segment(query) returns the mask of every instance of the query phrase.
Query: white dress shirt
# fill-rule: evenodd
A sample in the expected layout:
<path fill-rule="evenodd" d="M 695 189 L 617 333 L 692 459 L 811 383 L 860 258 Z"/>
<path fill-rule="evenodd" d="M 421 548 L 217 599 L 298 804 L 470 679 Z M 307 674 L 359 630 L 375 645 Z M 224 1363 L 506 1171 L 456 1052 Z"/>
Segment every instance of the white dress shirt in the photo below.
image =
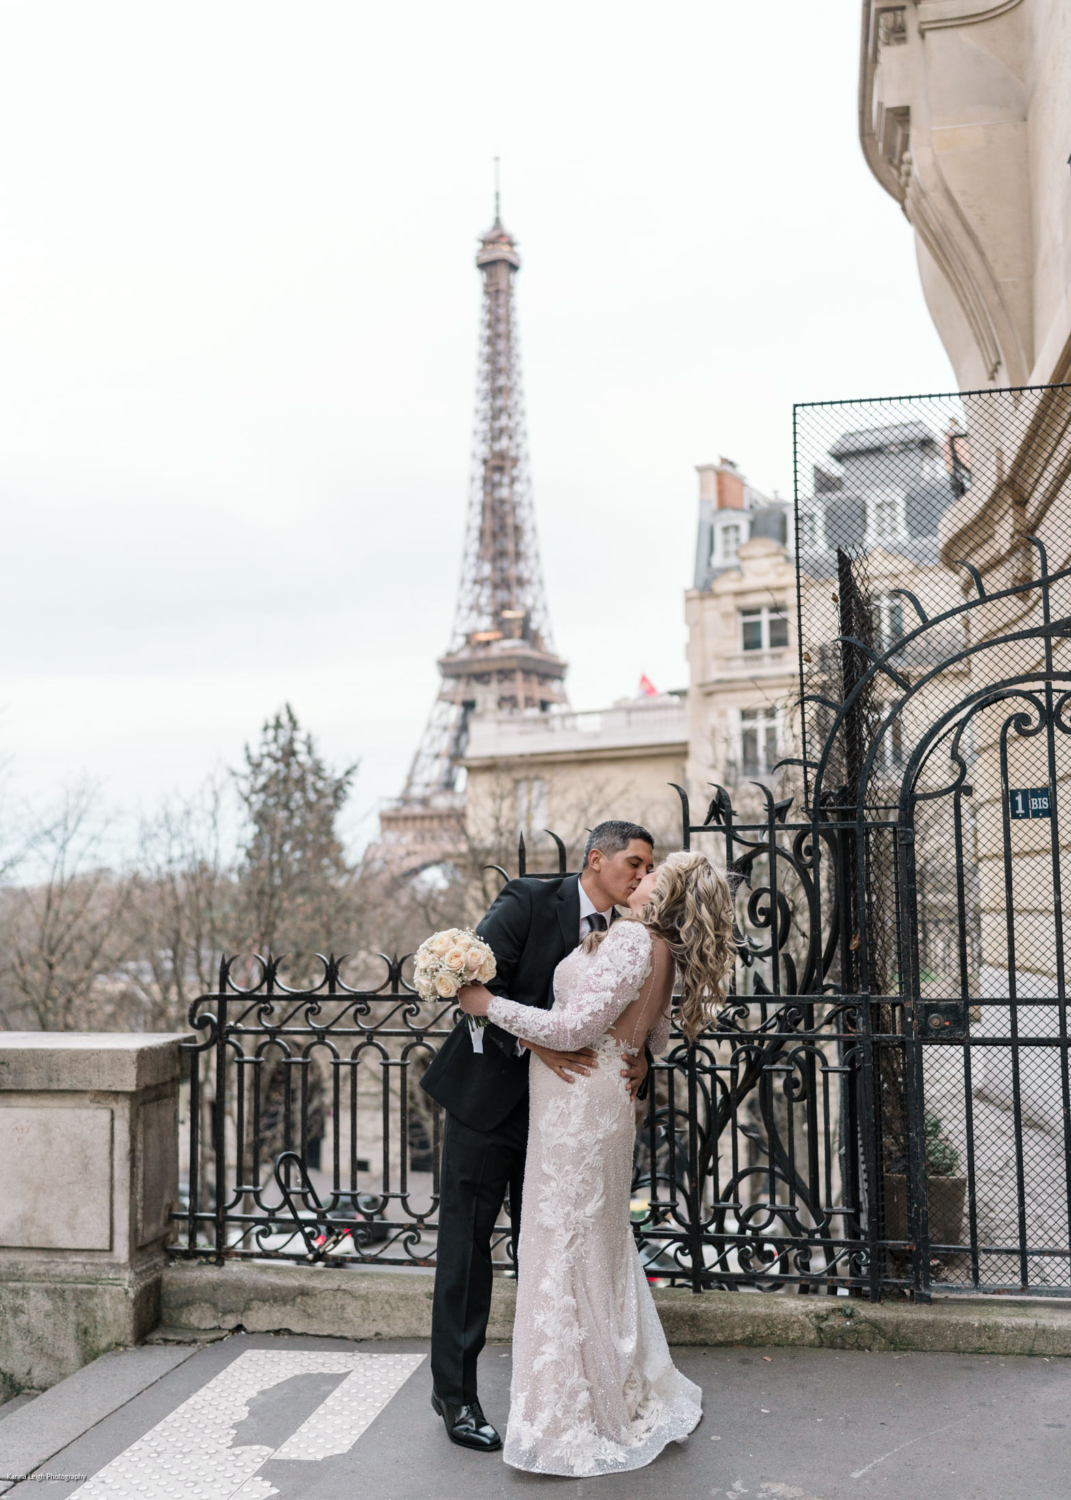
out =
<path fill-rule="evenodd" d="M 580 914 L 578 940 L 582 941 L 593 928 L 587 919 L 594 914 L 602 915 L 609 927 L 614 908 L 612 904 L 606 911 L 599 912 L 587 894 L 581 879 L 578 883 Z M 474 1029 L 470 1027 L 470 1035 L 474 1052 L 483 1053 L 483 1027 Z M 526 1049 L 524 1043 L 518 1039 L 516 1043 L 516 1054 L 521 1056 Z"/>
<path fill-rule="evenodd" d="M 593 929 L 587 920 L 591 916 L 596 914 L 604 917 L 608 928 L 614 908 L 612 904 L 607 910 L 599 912 L 588 896 L 581 881 L 578 885 L 580 904 L 580 913 L 579 936 L 581 941 Z"/>

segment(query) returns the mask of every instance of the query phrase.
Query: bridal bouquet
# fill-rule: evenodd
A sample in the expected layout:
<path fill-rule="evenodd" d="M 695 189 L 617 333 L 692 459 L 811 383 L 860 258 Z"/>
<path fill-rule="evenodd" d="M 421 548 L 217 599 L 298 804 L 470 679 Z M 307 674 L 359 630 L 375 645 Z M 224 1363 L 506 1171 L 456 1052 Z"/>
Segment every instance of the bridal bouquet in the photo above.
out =
<path fill-rule="evenodd" d="M 434 934 L 422 943 L 415 954 L 414 981 L 418 994 L 426 1001 L 455 998 L 464 985 L 476 982 L 486 983 L 496 975 L 496 961 L 491 948 L 470 930 L 454 928 Z M 486 1017 L 469 1017 L 472 1031 L 487 1025 Z"/>

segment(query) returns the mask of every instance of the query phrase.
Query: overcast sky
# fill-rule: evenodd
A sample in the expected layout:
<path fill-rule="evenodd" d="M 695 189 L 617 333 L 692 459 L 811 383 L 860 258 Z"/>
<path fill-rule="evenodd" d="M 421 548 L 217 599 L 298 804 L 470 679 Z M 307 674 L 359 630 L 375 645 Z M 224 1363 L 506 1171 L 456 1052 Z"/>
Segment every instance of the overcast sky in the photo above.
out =
<path fill-rule="evenodd" d="M 492 217 L 492 157 L 502 156 L 502 215 L 524 258 L 517 286 L 533 481 L 552 625 L 574 706 L 589 709 L 634 692 L 642 671 L 662 689 L 686 685 L 682 596 L 693 566 L 698 464 L 728 454 L 757 486 L 790 495 L 792 401 L 949 389 L 954 381 L 921 299 L 910 227 L 865 168 L 856 133 L 859 5 L 852 0 L 529 1 L 527 5 L 244 0 L 148 4 L 143 0 L 3 0 L 0 16 L 0 487 L 4 512 L 0 734 L 15 795 L 39 804 L 87 773 L 116 808 L 147 809 L 237 759 L 265 716 L 288 699 L 334 762 L 361 760 L 349 830 L 356 843 L 371 833 L 376 802 L 398 791 L 433 698 L 455 606 L 470 458 L 479 286 L 474 243 Z"/>

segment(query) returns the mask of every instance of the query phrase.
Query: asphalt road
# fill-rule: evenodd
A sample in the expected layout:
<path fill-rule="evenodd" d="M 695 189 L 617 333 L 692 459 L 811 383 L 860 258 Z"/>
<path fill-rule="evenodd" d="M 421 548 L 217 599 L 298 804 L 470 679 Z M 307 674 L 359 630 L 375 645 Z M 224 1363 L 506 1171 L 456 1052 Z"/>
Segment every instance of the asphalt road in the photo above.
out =
<path fill-rule="evenodd" d="M 424 1342 L 377 1344 L 303 1337 L 239 1335 L 202 1348 L 161 1374 L 146 1363 L 146 1385 L 39 1466 L 33 1478 L 14 1483 L 6 1495 L 46 1500 L 78 1495 L 85 1500 L 269 1500 L 480 1500 L 546 1493 L 582 1497 L 748 1500 L 838 1500 L 842 1497 L 944 1500 L 1071 1500 L 1071 1360 L 731 1348 L 677 1350 L 677 1363 L 705 1391 L 705 1416 L 685 1445 L 672 1444 L 650 1467 L 631 1473 L 578 1481 L 523 1474 L 507 1468 L 498 1455 L 475 1455 L 450 1445 L 428 1402 L 430 1378 Z M 506 1346 L 488 1346 L 481 1365 L 481 1395 L 490 1420 L 505 1427 L 511 1358 Z M 26 1430 L 37 1402 L 0 1419 L 0 1475 L 5 1475 L 5 1428 Z M 83 1394 L 143 1350 L 79 1372 Z M 37 1429 L 63 1402 L 63 1386 L 39 1399 Z"/>

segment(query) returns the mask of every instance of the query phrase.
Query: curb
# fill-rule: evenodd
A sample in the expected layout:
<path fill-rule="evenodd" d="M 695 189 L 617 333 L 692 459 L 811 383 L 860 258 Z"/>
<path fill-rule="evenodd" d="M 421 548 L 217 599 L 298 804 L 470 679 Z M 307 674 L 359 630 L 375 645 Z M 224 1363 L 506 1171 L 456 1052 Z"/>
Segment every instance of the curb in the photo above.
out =
<path fill-rule="evenodd" d="M 199 1346 L 195 1344 L 184 1348 L 136 1347 L 113 1350 L 78 1369 L 5 1416 L 0 1426 L 0 1474 L 28 1477 L 96 1425 L 190 1358 Z M 18 1478 L 0 1479 L 0 1496 L 22 1482 Z"/>
<path fill-rule="evenodd" d="M 898 1302 L 877 1304 L 844 1298 L 725 1291 L 696 1295 L 684 1288 L 654 1288 L 654 1298 L 670 1345 L 682 1346 L 750 1345 L 904 1352 L 1071 1356 L 1071 1303 L 1054 1305 L 1047 1300 L 959 1297 L 922 1305 Z M 430 1337 L 433 1278 L 431 1274 L 231 1262 L 222 1266 L 191 1262 L 172 1262 L 163 1273 L 161 1323 L 173 1337 L 201 1337 L 240 1329 L 258 1333 L 276 1332 L 376 1340 Z M 487 1337 L 495 1342 L 511 1339 L 516 1287 L 511 1280 L 495 1279 Z"/>

